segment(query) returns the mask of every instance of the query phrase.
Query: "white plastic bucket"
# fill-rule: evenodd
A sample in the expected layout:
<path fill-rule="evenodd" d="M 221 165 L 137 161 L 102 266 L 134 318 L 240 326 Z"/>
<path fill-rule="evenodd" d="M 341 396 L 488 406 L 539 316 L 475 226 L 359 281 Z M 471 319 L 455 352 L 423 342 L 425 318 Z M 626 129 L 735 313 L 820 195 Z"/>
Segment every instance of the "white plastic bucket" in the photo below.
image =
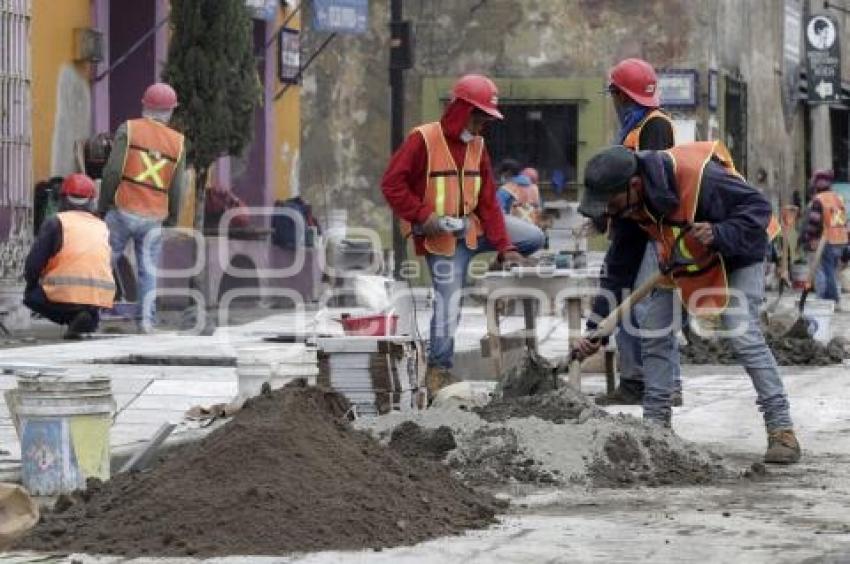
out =
<path fill-rule="evenodd" d="M 813 339 L 822 343 L 828 343 L 832 338 L 832 328 L 831 324 L 835 308 L 835 302 L 831 300 L 811 299 L 807 299 L 804 312 L 804 316 L 809 323 L 809 331 L 812 335 Z"/>
<path fill-rule="evenodd" d="M 86 488 L 86 478 L 110 479 L 110 449 L 109 434 L 115 407 L 109 378 L 104 376 L 84 377 L 48 376 L 19 376 L 14 409 L 19 427 L 21 450 L 22 483 L 32 495 L 56 495 Z"/>

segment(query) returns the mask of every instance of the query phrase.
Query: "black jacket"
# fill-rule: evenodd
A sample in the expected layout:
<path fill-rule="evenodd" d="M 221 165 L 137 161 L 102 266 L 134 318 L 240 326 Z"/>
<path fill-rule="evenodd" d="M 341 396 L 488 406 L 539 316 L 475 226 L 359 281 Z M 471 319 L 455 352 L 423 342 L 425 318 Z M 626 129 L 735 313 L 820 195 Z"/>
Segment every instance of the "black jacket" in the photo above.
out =
<path fill-rule="evenodd" d="M 768 242 L 766 230 L 771 214 L 771 206 L 764 194 L 725 170 L 719 163 L 712 161 L 707 165 L 703 175 L 694 222 L 708 222 L 713 225 L 714 247 L 721 254 L 729 271 L 763 261 L 766 255 Z M 624 291 L 629 292 L 641 263 L 647 235 L 637 242 L 637 232 L 642 231 L 633 220 L 621 220 L 622 226 L 619 235 L 614 233 L 606 258 L 600 286 L 622 300 Z M 657 217 L 671 213 L 679 204 L 672 164 L 668 156 L 662 153 L 651 151 L 638 153 L 647 201 L 647 206 L 652 214 Z M 592 310 L 596 316 L 605 317 L 609 312 L 609 301 L 601 296 L 594 300 Z"/>

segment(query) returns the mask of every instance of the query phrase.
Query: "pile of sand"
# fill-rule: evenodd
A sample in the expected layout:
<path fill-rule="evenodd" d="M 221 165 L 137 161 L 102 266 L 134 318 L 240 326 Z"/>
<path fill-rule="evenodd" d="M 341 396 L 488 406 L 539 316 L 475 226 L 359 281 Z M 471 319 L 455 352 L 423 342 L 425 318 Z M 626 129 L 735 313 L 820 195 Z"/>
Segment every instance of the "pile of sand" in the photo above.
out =
<path fill-rule="evenodd" d="M 16 548 L 52 551 L 120 554 L 128 557 L 144 555 L 277 555 L 298 551 L 374 548 L 408 544 L 493 524 L 497 505 L 493 499 L 464 487 L 441 463 L 402 456 L 378 443 L 366 434 L 352 430 L 341 418 L 349 406 L 337 393 L 306 387 L 290 387 L 253 400 L 235 419 L 200 442 L 174 452 L 147 473 L 117 476 L 105 484 L 93 483 L 88 491 L 60 499 L 56 509 Z"/>
<path fill-rule="evenodd" d="M 841 363 L 845 357 L 845 340 L 839 337 L 834 338 L 826 345 L 807 337 L 792 336 L 776 337 L 766 334 L 765 337 L 769 346 L 773 352 L 778 364 L 782 366 L 820 366 Z M 704 339 L 692 332 L 688 337 L 688 344 L 680 348 L 681 362 L 691 364 L 711 364 L 730 365 L 739 364 L 726 341 L 713 339 Z"/>

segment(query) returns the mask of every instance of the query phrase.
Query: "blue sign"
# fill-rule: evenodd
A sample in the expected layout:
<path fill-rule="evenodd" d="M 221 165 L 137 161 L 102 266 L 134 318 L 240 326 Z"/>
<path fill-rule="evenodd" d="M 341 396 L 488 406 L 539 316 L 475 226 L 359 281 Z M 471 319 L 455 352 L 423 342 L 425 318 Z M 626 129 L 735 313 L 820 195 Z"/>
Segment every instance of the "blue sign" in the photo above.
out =
<path fill-rule="evenodd" d="M 362 34 L 367 31 L 368 23 L 368 0 L 313 0 L 313 7 L 314 16 L 313 21 L 314 29 L 318 31 L 352 34 Z"/>

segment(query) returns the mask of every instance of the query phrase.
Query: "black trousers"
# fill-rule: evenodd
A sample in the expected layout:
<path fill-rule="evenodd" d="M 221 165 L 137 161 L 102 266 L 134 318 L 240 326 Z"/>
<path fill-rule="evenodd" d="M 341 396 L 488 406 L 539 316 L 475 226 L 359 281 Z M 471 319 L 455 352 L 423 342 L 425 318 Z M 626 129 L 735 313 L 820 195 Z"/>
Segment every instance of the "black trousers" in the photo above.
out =
<path fill-rule="evenodd" d="M 48 300 L 43 290 L 39 285 L 26 290 L 24 300 L 24 304 L 34 312 L 39 314 L 53 322 L 62 325 L 68 325 L 80 312 L 88 311 L 92 320 L 88 327 L 83 327 L 77 328 L 84 333 L 94 332 L 99 324 L 99 307 L 85 304 L 75 304 L 51 302 Z"/>

